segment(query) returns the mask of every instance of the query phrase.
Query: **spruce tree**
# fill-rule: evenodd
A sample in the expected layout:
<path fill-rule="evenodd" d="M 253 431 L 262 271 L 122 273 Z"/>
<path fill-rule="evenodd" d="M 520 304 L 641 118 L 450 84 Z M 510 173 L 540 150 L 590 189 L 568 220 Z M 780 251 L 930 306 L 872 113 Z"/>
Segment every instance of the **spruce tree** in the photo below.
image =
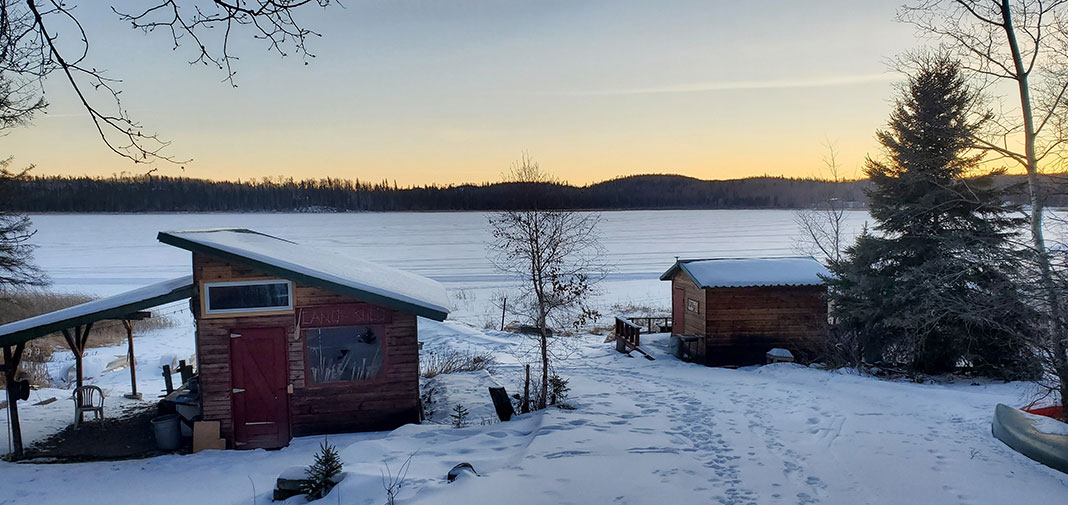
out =
<path fill-rule="evenodd" d="M 324 440 L 320 445 L 320 451 L 315 455 L 313 464 L 306 469 L 307 482 L 302 490 L 312 500 L 321 498 L 329 492 L 335 484 L 334 479 L 341 473 L 343 465 L 335 447 Z"/>
<path fill-rule="evenodd" d="M 562 402 L 569 392 L 569 380 L 553 373 L 549 380 L 549 392 L 550 404 L 555 405 L 559 402 Z"/>
<path fill-rule="evenodd" d="M 32 167 L 16 172 L 9 170 L 13 158 L 0 159 L 0 294 L 9 289 L 30 286 L 42 286 L 48 284 L 48 278 L 33 262 L 34 245 L 29 242 L 36 232 L 33 228 L 29 216 L 11 211 L 7 207 L 15 190 L 14 183 L 25 176 Z M 3 101 L 0 97 L 0 116 L 3 109 Z M 0 125 L 4 120 L 0 119 Z"/>
<path fill-rule="evenodd" d="M 453 412 L 450 416 L 452 418 L 454 427 L 458 428 L 466 426 L 467 424 L 468 409 L 462 406 L 462 404 L 458 404 L 454 407 Z"/>
<path fill-rule="evenodd" d="M 910 77 L 891 115 L 887 128 L 876 134 L 886 153 L 882 160 L 867 159 L 865 171 L 870 178 L 869 203 L 876 233 L 863 233 L 846 252 L 844 261 L 831 266 L 836 278 L 830 281 L 835 316 L 844 329 L 854 333 L 864 359 L 931 374 L 953 371 L 962 361 L 987 373 L 1026 374 L 1030 361 L 1024 341 L 1032 314 L 1012 282 L 1020 258 L 1010 243 L 1025 221 L 1013 216 L 1004 191 L 994 185 L 997 171 L 978 176 L 982 154 L 971 148 L 989 115 L 978 113 L 979 94 L 966 83 L 958 62 L 938 55 L 919 59 L 919 70 Z"/>

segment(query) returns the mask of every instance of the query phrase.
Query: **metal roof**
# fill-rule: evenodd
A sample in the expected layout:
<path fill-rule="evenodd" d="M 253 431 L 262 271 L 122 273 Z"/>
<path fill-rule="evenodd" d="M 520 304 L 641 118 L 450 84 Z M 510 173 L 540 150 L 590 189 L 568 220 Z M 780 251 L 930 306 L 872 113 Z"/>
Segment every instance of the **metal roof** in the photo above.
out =
<path fill-rule="evenodd" d="M 440 321 L 445 319 L 449 312 L 449 302 L 445 288 L 438 282 L 422 276 L 390 267 L 312 247 L 246 229 L 211 229 L 205 230 L 171 231 L 158 233 L 158 241 L 194 252 L 202 253 L 248 265 L 271 275 L 344 294 L 365 301 Z"/>
<path fill-rule="evenodd" d="M 192 276 L 185 276 L 139 288 L 120 294 L 92 301 L 44 314 L 0 325 L 0 346 L 14 345 L 77 326 L 102 320 L 120 318 L 142 310 L 189 297 L 194 293 Z"/>
<path fill-rule="evenodd" d="M 832 275 L 828 269 L 812 257 L 729 258 L 679 260 L 659 278 L 663 280 L 671 280 L 681 269 L 699 288 L 753 287 L 770 286 L 795 286 L 824 285 L 824 279 Z"/>

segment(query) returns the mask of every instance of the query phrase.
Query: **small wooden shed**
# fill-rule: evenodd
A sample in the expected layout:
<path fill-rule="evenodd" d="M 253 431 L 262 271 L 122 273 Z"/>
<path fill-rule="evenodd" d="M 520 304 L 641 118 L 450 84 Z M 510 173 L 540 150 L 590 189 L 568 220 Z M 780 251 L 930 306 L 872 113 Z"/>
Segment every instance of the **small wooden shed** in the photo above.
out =
<path fill-rule="evenodd" d="M 712 366 L 758 364 L 765 362 L 765 353 L 774 348 L 787 348 L 801 361 L 813 359 L 826 340 L 828 328 L 827 289 L 823 279 L 831 274 L 822 264 L 810 257 L 778 257 L 774 258 L 735 258 L 679 260 L 659 278 L 672 283 L 672 306 L 673 334 L 681 337 L 682 344 L 692 360 Z"/>
<path fill-rule="evenodd" d="M 159 241 L 191 251 L 194 291 L 191 305 L 196 321 L 197 362 L 203 419 L 219 421 L 222 436 L 238 449 L 283 447 L 294 436 L 391 428 L 420 419 L 417 316 L 443 321 L 449 312 L 446 290 L 438 283 L 422 276 L 244 229 L 160 232 Z"/>

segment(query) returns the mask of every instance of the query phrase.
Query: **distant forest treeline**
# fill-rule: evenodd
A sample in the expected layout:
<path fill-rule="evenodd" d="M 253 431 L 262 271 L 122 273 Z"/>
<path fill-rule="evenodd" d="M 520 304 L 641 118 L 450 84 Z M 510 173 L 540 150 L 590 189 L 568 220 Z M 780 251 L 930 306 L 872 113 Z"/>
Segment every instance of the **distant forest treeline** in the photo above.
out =
<path fill-rule="evenodd" d="M 379 211 L 456 211 L 501 210 L 521 208 L 537 197 L 539 207 L 567 209 L 663 209 L 808 208 L 834 197 L 856 207 L 865 207 L 867 181 L 832 182 L 810 179 L 763 177 L 718 181 L 703 180 L 677 175 L 644 175 L 625 177 L 580 187 L 563 184 L 489 183 L 474 185 L 399 187 L 386 181 L 375 183 L 332 178 L 299 180 L 279 179 L 239 182 L 145 175 L 101 178 L 57 176 L 31 176 L 14 181 L 7 208 L 24 212 L 136 212 Z M 1004 183 L 1013 183 L 1018 177 L 1006 175 Z"/>

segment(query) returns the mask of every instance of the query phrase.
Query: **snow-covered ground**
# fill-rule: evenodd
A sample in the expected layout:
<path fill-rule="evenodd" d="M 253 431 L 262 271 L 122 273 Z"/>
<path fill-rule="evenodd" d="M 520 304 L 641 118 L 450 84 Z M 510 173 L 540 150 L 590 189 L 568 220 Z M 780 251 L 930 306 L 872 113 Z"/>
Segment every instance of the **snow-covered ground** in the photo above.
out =
<path fill-rule="evenodd" d="M 436 400 L 442 422 L 447 423 L 447 411 L 460 402 L 470 411 L 468 425 L 457 429 L 448 424 L 409 425 L 389 432 L 329 436 L 345 461 L 346 479 L 321 503 L 380 504 L 386 499 L 381 476 L 387 465 L 394 473 L 410 455 L 411 465 L 398 504 L 488 503 L 544 504 L 779 503 L 1053 503 L 1064 498 L 1068 477 L 1021 456 L 990 436 L 990 420 L 995 403 L 1025 404 L 1030 390 L 1020 383 L 963 382 L 932 384 L 896 382 L 787 364 L 731 370 L 682 363 L 666 354 L 666 335 L 648 336 L 643 344 L 657 359 L 653 361 L 621 355 L 595 335 L 575 338 L 572 357 L 559 371 L 571 381 L 570 410 L 553 408 L 496 424 L 485 387 L 492 380 L 518 392 L 520 370 L 514 354 L 521 337 L 478 329 L 463 323 L 419 320 L 424 350 L 465 349 L 498 356 L 492 379 L 482 372 L 437 376 L 445 391 Z M 143 460 L 62 465 L 0 464 L 5 485 L 0 504 L 62 503 L 76 490 L 79 504 L 145 503 L 165 497 L 206 504 L 269 503 L 274 478 L 287 467 L 308 465 L 322 437 L 306 437 L 279 451 L 216 451 Z M 189 350 L 169 329 L 143 336 L 142 358 L 150 369 L 152 356 Z M 479 474 L 446 484 L 445 473 L 461 461 L 471 463 Z M 125 392 L 122 375 L 94 378 Z M 28 425 L 36 419 L 33 406 L 25 408 Z M 304 497 L 294 497 L 288 503 L 304 503 Z"/>
<path fill-rule="evenodd" d="M 912 384 L 784 364 L 738 370 L 714 369 L 680 362 L 666 354 L 666 336 L 643 336 L 643 346 L 658 358 L 654 362 L 622 355 L 595 334 L 574 338 L 571 357 L 558 370 L 571 381 L 570 410 L 552 408 L 496 424 L 486 387 L 495 382 L 519 392 L 521 337 L 480 328 L 490 315 L 488 296 L 510 283 L 487 264 L 484 214 L 441 214 L 35 216 L 38 261 L 55 280 L 55 289 L 106 295 L 189 273 L 189 253 L 155 242 L 158 230 L 241 226 L 416 271 L 445 283 L 457 310 L 445 324 L 420 319 L 420 338 L 426 352 L 451 348 L 493 354 L 498 362 L 491 371 L 437 376 L 434 424 L 411 425 L 389 432 L 331 435 L 344 460 L 347 477 L 322 503 L 381 504 L 386 500 L 381 477 L 387 466 L 393 474 L 411 456 L 411 466 L 397 501 L 404 504 L 555 503 L 895 504 L 900 503 L 1056 503 L 1064 500 L 1068 477 L 1019 455 L 990 436 L 994 404 L 1025 405 L 1032 393 L 1024 383 L 963 382 Z M 0 504 L 135 504 L 170 499 L 209 504 L 269 503 L 274 480 L 287 467 L 309 465 L 322 437 L 306 437 L 279 451 L 212 451 L 131 461 L 61 465 L 0 463 Z M 602 230 L 615 270 L 603 287 L 602 303 L 669 306 L 668 287 L 655 279 L 675 258 L 792 255 L 792 211 L 666 211 L 605 213 Z M 193 353 L 192 322 L 183 300 L 156 310 L 177 320 L 178 326 L 137 335 L 138 390 L 151 402 L 162 388 L 159 365 Z M 30 443 L 70 423 L 73 413 L 69 389 L 44 389 L 20 405 L 25 438 Z M 120 396 L 129 390 L 128 370 L 102 372 L 105 364 L 126 347 L 92 348 L 86 362 L 89 381 L 108 391 L 109 417 L 135 403 Z M 460 462 L 470 462 L 480 474 L 446 484 L 446 472 Z M 467 427 L 451 427 L 449 413 L 458 402 L 469 410 Z M 59 350 L 49 368 L 59 378 L 73 357 Z M 109 243 L 85 240 L 88 234 L 115 238 Z M 31 404 L 54 396 L 60 400 L 44 407 Z M 867 214 L 855 213 L 851 222 L 862 223 Z"/>

